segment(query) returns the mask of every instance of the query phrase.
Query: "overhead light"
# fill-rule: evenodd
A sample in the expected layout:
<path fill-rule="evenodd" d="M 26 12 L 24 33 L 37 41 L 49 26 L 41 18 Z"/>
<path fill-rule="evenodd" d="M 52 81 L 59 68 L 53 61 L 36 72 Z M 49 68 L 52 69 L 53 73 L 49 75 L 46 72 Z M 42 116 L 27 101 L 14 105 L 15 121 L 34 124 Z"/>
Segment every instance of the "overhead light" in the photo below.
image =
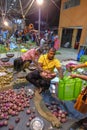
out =
<path fill-rule="evenodd" d="M 43 4 L 43 0 L 37 0 L 38 5 L 42 5 Z"/>
<path fill-rule="evenodd" d="M 6 21 L 4 21 L 4 25 L 7 26 L 8 26 L 8 22 Z"/>
<path fill-rule="evenodd" d="M 13 1 L 16 2 L 16 0 Z"/>

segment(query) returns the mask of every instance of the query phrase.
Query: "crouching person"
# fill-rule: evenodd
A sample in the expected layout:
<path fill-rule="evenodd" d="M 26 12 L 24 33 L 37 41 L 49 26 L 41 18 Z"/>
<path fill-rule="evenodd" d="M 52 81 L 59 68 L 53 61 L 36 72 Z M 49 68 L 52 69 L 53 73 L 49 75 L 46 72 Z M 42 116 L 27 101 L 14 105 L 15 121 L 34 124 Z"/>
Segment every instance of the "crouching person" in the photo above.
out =
<path fill-rule="evenodd" d="M 16 58 L 14 61 L 14 70 L 18 72 L 21 72 L 19 71 L 26 69 L 24 68 L 28 68 L 31 62 L 34 61 L 39 58 L 39 57 L 41 53 L 41 49 L 40 48 L 34 49 L 36 48 L 32 49 L 29 50 L 20 57 Z"/>

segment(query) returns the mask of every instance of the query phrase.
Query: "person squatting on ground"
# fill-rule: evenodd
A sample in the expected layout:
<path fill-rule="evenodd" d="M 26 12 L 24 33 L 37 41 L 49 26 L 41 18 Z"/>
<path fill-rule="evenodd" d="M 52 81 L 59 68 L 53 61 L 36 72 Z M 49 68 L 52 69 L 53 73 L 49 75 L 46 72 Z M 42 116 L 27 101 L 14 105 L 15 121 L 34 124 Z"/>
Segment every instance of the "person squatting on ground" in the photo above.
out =
<path fill-rule="evenodd" d="M 63 76 L 61 65 L 59 60 L 55 58 L 54 58 L 56 51 L 54 48 L 50 48 L 52 49 L 49 49 L 48 53 L 40 56 L 38 62 L 39 69 L 36 70 L 30 73 L 26 76 L 26 79 L 36 87 L 37 87 L 37 88 L 40 94 L 42 91 L 48 90 L 50 86 L 50 80 L 52 79 L 49 79 L 49 80 L 44 77 L 44 74 L 46 74 L 45 77 L 48 73 L 48 75 L 53 73 L 54 68 L 55 68 L 57 69 L 59 73 L 59 77 L 62 78 Z M 56 76 L 54 73 L 51 78 L 54 78 Z"/>
<path fill-rule="evenodd" d="M 14 61 L 14 70 L 18 72 L 20 72 L 20 71 L 25 69 L 26 67 L 30 67 L 29 66 L 32 61 L 34 61 L 39 58 L 39 57 L 41 53 L 41 49 L 39 48 L 33 48 L 35 49 L 31 49 L 29 50 L 20 57 L 16 58 Z"/>

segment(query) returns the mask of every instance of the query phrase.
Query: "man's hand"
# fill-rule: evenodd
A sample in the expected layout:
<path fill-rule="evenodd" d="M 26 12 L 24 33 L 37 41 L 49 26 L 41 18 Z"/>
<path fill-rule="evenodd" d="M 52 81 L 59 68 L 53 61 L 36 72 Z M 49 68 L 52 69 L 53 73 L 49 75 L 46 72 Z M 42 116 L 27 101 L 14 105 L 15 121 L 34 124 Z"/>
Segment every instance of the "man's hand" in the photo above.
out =
<path fill-rule="evenodd" d="M 71 74 L 70 77 L 73 78 L 77 78 L 78 76 L 78 74 Z"/>
<path fill-rule="evenodd" d="M 73 70 L 76 70 L 77 69 L 77 65 L 72 65 L 69 67 Z"/>
<path fill-rule="evenodd" d="M 53 79 L 56 75 L 56 73 L 52 73 L 49 71 L 44 71 L 39 74 L 44 78 L 49 79 Z"/>

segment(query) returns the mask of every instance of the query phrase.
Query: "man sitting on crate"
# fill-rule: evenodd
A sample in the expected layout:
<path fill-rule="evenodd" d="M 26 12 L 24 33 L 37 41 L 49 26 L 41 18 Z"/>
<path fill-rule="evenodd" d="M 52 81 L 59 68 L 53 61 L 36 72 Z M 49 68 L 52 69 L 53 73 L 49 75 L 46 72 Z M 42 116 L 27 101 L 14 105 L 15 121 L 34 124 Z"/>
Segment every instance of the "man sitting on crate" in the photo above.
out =
<path fill-rule="evenodd" d="M 86 117 L 81 119 L 77 122 L 74 123 L 71 127 L 72 129 L 76 128 L 75 129 L 78 127 L 83 126 L 83 130 L 84 128 L 87 129 L 87 115 Z M 86 68 L 87 66 L 87 62 L 81 64 L 69 66 L 73 69 L 71 70 L 75 70 L 79 68 Z M 82 74 L 71 74 L 70 76 L 73 78 L 79 78 L 87 81 L 87 75 L 82 75 L 84 74 L 80 75 Z M 87 97 L 86 96 L 86 98 L 87 98 Z"/>
<path fill-rule="evenodd" d="M 49 49 L 49 50 L 47 54 L 41 55 L 38 61 L 38 69 L 30 73 L 26 76 L 26 79 L 33 84 L 35 85 L 33 86 L 36 86 L 40 94 L 42 91 L 48 90 L 46 89 L 49 89 L 50 85 L 50 83 L 51 79 L 55 77 L 56 75 L 56 73 L 53 73 L 54 68 L 55 68 L 57 69 L 59 73 L 59 77 L 62 78 L 63 76 L 63 75 L 60 62 L 58 59 L 54 58 L 56 51 L 54 48 L 53 48 Z"/>

